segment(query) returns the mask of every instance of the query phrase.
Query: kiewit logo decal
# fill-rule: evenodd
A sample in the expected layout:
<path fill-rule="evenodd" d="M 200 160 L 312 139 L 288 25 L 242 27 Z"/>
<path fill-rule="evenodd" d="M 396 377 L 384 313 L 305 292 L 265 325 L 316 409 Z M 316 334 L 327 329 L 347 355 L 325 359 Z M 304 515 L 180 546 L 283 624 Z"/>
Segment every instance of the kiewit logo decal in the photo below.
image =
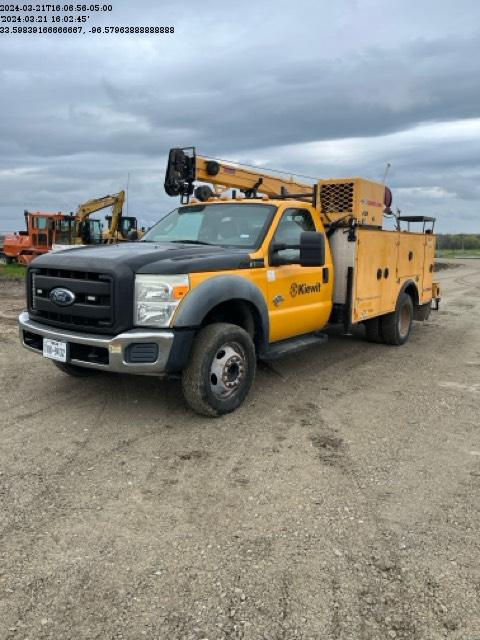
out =
<path fill-rule="evenodd" d="M 296 297 L 297 295 L 301 295 L 320 292 L 321 288 L 321 284 L 322 283 L 318 282 L 312 285 L 308 285 L 305 283 L 291 283 L 290 292 L 291 297 Z"/>

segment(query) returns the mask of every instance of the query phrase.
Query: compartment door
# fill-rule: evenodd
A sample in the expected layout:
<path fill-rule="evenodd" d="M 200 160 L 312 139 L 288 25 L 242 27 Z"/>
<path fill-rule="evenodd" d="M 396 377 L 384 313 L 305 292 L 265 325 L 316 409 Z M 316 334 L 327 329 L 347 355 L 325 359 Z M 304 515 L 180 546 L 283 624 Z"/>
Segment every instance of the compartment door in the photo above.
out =
<path fill-rule="evenodd" d="M 398 249 L 397 233 L 380 230 L 363 230 L 359 229 L 357 243 L 355 289 L 353 317 L 353 321 L 357 322 L 392 311 L 395 307 L 396 301 L 396 269 Z"/>
<path fill-rule="evenodd" d="M 425 303 L 431 300 L 432 296 L 433 271 L 434 267 L 435 241 L 435 236 L 426 233 L 425 238 L 424 264 L 423 267 L 423 283 L 421 295 L 422 302 Z"/>

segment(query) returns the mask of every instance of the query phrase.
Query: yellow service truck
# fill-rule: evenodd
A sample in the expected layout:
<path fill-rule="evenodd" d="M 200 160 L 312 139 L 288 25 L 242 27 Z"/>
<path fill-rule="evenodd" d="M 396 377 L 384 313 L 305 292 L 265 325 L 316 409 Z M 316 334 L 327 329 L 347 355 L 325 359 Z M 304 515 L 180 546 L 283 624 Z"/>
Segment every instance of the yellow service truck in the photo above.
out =
<path fill-rule="evenodd" d="M 64 373 L 78 377 L 101 371 L 181 377 L 184 396 L 194 412 L 215 417 L 235 410 L 246 398 L 254 378 L 257 360 L 278 358 L 324 342 L 327 336 L 320 331 L 332 323 L 341 323 L 347 333 L 355 324 L 364 323 L 368 340 L 402 346 L 410 336 L 413 320 L 424 320 L 440 300 L 439 284 L 433 281 L 435 242 L 432 217 L 396 217 L 396 231 L 383 230 L 384 215 L 390 215 L 391 193 L 384 185 L 359 178 L 320 180 L 313 186 L 196 155 L 194 148 L 170 150 L 165 182 L 166 193 L 181 197 L 181 204 L 151 228 L 139 242 L 80 248 L 42 256 L 33 261 L 27 272 L 27 310 L 19 316 L 21 342 L 26 348 L 49 359 Z M 409 231 L 413 224 L 421 225 L 417 232 Z"/>

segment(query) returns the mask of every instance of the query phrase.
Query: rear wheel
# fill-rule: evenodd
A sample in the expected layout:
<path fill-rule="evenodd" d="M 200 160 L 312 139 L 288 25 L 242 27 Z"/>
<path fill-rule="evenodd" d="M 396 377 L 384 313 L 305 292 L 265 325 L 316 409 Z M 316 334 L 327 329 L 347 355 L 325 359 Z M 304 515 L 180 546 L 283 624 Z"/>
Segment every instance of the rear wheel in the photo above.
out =
<path fill-rule="evenodd" d="M 11 260 L 10 258 L 3 253 L 0 253 L 0 265 L 3 266 L 10 264 Z"/>
<path fill-rule="evenodd" d="M 99 373 L 99 371 L 94 369 L 81 367 L 73 364 L 60 362 L 56 361 L 52 361 L 54 365 L 64 373 L 71 376 L 76 377 L 89 377 L 95 375 Z"/>
<path fill-rule="evenodd" d="M 399 346 L 404 344 L 410 336 L 413 323 L 413 303 L 411 297 L 405 293 L 401 293 L 398 298 L 395 311 L 382 317 L 381 324 L 381 330 L 384 341 L 388 344 Z"/>
<path fill-rule="evenodd" d="M 182 389 L 188 405 L 197 413 L 211 417 L 219 416 L 233 411 L 240 406 L 248 394 L 255 375 L 256 361 L 254 344 L 248 333 L 240 327 L 229 323 L 217 323 L 204 327 L 196 338 L 190 360 L 182 375 Z"/>

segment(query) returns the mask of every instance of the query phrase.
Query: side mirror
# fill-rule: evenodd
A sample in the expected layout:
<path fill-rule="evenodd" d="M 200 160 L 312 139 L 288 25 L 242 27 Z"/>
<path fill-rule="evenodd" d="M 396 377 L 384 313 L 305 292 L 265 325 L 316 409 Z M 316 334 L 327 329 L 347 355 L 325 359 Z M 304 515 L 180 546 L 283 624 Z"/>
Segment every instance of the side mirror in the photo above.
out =
<path fill-rule="evenodd" d="M 279 252 L 288 249 L 296 249 L 298 252 L 300 248 L 299 245 L 289 245 L 284 243 L 280 243 L 276 242 L 271 244 L 270 251 L 270 257 L 269 262 L 271 266 L 278 266 L 290 264 L 298 263 L 298 260 L 294 261 L 279 255 Z"/>
<path fill-rule="evenodd" d="M 299 261 L 301 266 L 315 266 L 320 267 L 325 265 L 325 234 L 322 232 L 316 232 L 308 231 L 302 233 L 300 237 L 300 259 Z"/>

